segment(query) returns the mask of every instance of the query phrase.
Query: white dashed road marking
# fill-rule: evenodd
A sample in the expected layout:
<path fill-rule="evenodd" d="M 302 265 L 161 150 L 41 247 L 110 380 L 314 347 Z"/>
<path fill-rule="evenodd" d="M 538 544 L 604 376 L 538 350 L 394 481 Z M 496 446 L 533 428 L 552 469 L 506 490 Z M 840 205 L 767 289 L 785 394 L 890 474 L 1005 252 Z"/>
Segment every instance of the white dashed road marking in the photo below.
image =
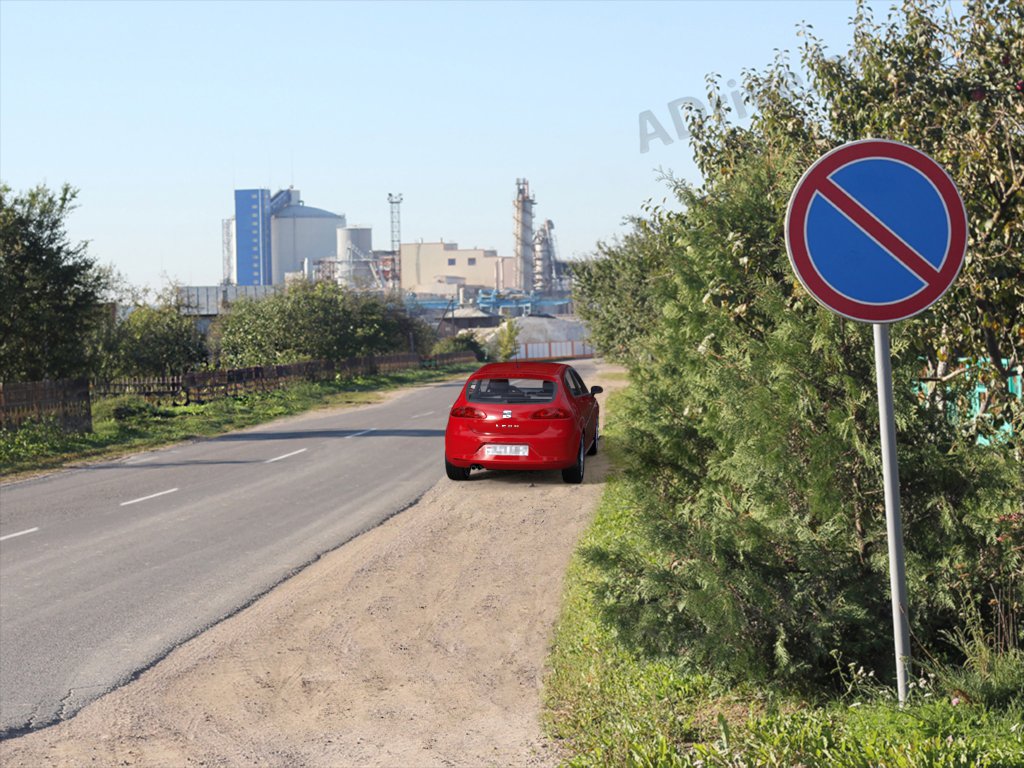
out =
<path fill-rule="evenodd" d="M 264 463 L 271 463 L 300 454 L 309 449 L 303 448 L 284 455 L 273 458 L 265 461 Z"/>
<path fill-rule="evenodd" d="M 0 536 L 0 542 L 10 539 L 28 534 L 33 533 L 39 530 L 38 526 L 33 528 L 29 529 L 15 533 L 2 536 Z"/>
<path fill-rule="evenodd" d="M 120 503 L 120 506 L 126 506 L 141 502 L 178 491 L 178 488 L 174 488 L 147 496 Z"/>

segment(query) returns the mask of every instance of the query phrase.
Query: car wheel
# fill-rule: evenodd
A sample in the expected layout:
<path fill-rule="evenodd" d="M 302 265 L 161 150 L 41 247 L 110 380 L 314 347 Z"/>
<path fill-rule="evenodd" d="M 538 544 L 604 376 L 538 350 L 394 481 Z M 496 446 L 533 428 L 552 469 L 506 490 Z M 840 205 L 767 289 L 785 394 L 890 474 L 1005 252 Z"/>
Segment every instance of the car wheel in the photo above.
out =
<path fill-rule="evenodd" d="M 578 484 L 582 483 L 584 477 L 585 463 L 585 449 L 583 439 L 581 439 L 577 458 L 577 462 L 573 467 L 567 468 L 562 470 L 562 478 L 564 482 L 572 484 Z"/>
<path fill-rule="evenodd" d="M 468 480 L 470 476 L 470 468 L 456 466 L 452 464 L 445 457 L 445 470 L 448 478 L 454 481 L 461 481 Z"/>
<path fill-rule="evenodd" d="M 594 439 L 592 444 L 587 452 L 587 456 L 595 456 L 598 452 L 599 428 L 595 424 L 595 432 Z"/>

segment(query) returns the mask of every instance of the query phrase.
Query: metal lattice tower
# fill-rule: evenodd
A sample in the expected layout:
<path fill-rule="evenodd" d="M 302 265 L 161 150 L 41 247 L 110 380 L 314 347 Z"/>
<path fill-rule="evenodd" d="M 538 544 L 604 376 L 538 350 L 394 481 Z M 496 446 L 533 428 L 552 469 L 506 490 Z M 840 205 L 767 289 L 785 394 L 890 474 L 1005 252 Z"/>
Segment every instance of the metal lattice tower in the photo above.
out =
<path fill-rule="evenodd" d="M 388 201 L 390 205 L 391 225 L 391 250 L 393 254 L 393 264 L 391 272 L 391 283 L 393 288 L 399 289 L 401 285 L 400 274 L 401 242 L 400 206 L 403 199 L 402 194 L 394 194 L 388 193 Z"/>

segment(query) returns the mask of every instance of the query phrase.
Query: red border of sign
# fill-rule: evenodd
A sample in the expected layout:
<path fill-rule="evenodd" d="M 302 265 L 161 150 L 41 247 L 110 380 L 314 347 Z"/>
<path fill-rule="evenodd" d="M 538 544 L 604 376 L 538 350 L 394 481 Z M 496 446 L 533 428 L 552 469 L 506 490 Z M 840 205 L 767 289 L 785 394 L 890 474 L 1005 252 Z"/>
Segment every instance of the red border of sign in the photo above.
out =
<path fill-rule="evenodd" d="M 967 241 L 967 218 L 962 199 L 952 179 L 945 170 L 926 154 L 905 144 L 889 140 L 869 139 L 847 143 L 828 152 L 808 168 L 794 189 L 788 206 L 785 224 L 785 239 L 791 264 L 799 280 L 817 301 L 830 310 L 855 321 L 878 323 L 890 323 L 909 318 L 923 311 L 940 298 L 956 278 L 963 264 Z M 883 304 L 862 303 L 838 293 L 825 281 L 815 267 L 806 243 L 804 228 L 810 205 L 822 181 L 848 163 L 869 158 L 892 159 L 906 163 L 923 174 L 938 190 L 949 217 L 950 234 L 948 247 L 937 278 L 911 297 L 895 302 Z"/>

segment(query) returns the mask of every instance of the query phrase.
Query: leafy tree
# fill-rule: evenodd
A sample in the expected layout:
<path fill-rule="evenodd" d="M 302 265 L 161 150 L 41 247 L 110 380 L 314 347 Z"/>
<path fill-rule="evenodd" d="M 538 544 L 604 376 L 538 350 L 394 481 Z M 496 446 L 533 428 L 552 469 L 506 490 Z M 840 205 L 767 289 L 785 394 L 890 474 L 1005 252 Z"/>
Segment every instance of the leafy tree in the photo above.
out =
<path fill-rule="evenodd" d="M 110 265 L 100 265 L 97 269 L 104 284 L 104 289 L 100 297 L 102 309 L 100 321 L 92 330 L 87 341 L 91 363 L 90 367 L 93 376 L 102 380 L 109 380 L 125 374 L 122 368 L 121 341 L 123 322 L 132 307 L 145 305 L 147 291 L 131 284 L 125 275 Z"/>
<path fill-rule="evenodd" d="M 293 283 L 286 292 L 259 300 L 241 300 L 232 305 L 230 312 L 222 316 L 210 331 L 222 363 L 231 367 L 296 362 L 307 360 L 340 360 L 352 356 L 410 350 L 410 337 L 415 348 L 428 350 L 433 341 L 431 331 L 422 323 L 406 316 L 399 304 L 387 302 L 372 294 L 358 293 L 334 283 Z"/>
<path fill-rule="evenodd" d="M 66 183 L 57 193 L 41 185 L 24 193 L 14 194 L 8 186 L 0 184 L 0 381 L 30 381 L 88 375 L 90 367 L 88 336 L 102 320 L 100 298 L 104 285 L 103 276 L 87 253 L 87 243 L 71 244 L 66 233 L 66 219 L 73 209 L 77 191 Z"/>
<path fill-rule="evenodd" d="M 989 0 L 971 3 L 959 18 L 946 6 L 927 0 L 906 3 L 899 17 L 877 25 L 867 4 L 860 5 L 854 22 L 855 45 L 845 57 L 828 57 L 824 43 L 808 30 L 803 59 L 810 74 L 823 119 L 833 143 L 871 136 L 900 140 L 926 151 L 951 173 L 964 199 L 970 225 L 968 260 L 950 295 L 916 323 L 916 351 L 924 357 L 929 377 L 944 379 L 958 370 L 989 389 L 979 406 L 992 427 L 1012 424 L 1018 436 L 1024 433 L 1024 403 L 1008 391 L 1009 378 L 1020 375 L 1024 357 L 1024 158 L 1024 5 L 1017 0 Z"/>
<path fill-rule="evenodd" d="M 118 336 L 118 354 L 120 373 L 126 376 L 152 376 L 181 374 L 200 367 L 207 362 L 207 351 L 205 342 L 192 319 L 181 312 L 181 308 L 174 303 L 164 303 L 158 306 L 137 306 L 120 325 Z"/>
<path fill-rule="evenodd" d="M 658 283 L 668 276 L 664 254 L 657 246 L 658 240 L 650 229 L 659 225 L 655 220 L 635 219 L 635 231 L 626 235 L 619 244 L 598 244 L 597 254 L 593 258 L 573 263 L 572 268 L 576 310 L 587 326 L 599 352 L 610 359 L 625 363 L 634 360 L 639 349 L 636 343 L 658 323 L 657 310 Z"/>
<path fill-rule="evenodd" d="M 507 361 L 513 359 L 518 352 L 520 327 L 514 319 L 509 319 L 501 325 L 495 337 L 494 342 L 495 348 L 494 352 L 497 359 L 501 361 Z"/>
<path fill-rule="evenodd" d="M 273 296 L 259 300 L 244 298 L 233 302 L 226 313 L 220 314 L 210 328 L 208 339 L 217 362 L 224 367 L 243 367 L 284 362 L 280 359 L 278 351 L 286 347 L 283 332 L 274 315 Z"/>
<path fill-rule="evenodd" d="M 468 351 L 473 353 L 478 361 L 486 360 L 487 353 L 482 344 L 471 331 L 463 331 L 454 336 L 441 339 L 434 344 L 431 350 L 431 355 L 437 355 L 449 353 Z"/>
<path fill-rule="evenodd" d="M 798 89 L 784 59 L 745 80 L 757 112 L 748 129 L 731 124 L 712 80 L 711 113 L 689 115 L 691 138 L 704 185 L 672 184 L 682 212 L 651 207 L 630 236 L 581 270 L 577 296 L 597 344 L 629 364 L 634 385 L 626 401 L 625 456 L 641 526 L 635 538 L 588 554 L 601 569 L 606 611 L 625 637 L 652 653 L 685 653 L 735 674 L 821 680 L 834 670 L 833 650 L 881 671 L 892 668 L 886 544 L 870 327 L 845 321 L 818 306 L 795 280 L 782 242 L 788 196 L 807 164 L 840 141 L 885 133 L 876 125 L 840 131 L 839 117 L 876 111 L 894 126 L 916 122 L 916 102 L 882 97 L 870 87 L 877 73 L 896 69 L 899 78 L 928 79 L 935 61 L 919 30 L 940 28 L 932 4 L 909 3 L 882 28 L 874 27 L 862 9 L 855 21 L 854 51 L 838 60 L 820 58 L 818 43 L 804 50 L 808 68 L 839 69 L 850 77 L 840 98 L 831 85 Z M 966 373 L 927 393 L 921 386 L 922 370 L 942 375 L 941 363 L 988 359 L 992 330 L 1001 356 L 1019 366 L 1020 303 L 1003 300 L 1021 287 L 1000 250 L 1023 230 L 1021 212 L 1014 202 L 999 209 L 1012 223 L 993 253 L 986 251 L 984 220 L 972 220 L 971 262 L 962 278 L 971 288 L 952 292 L 932 311 L 893 328 L 893 348 L 904 522 L 915 641 L 937 657 L 948 651 L 941 633 L 957 629 L 965 606 L 978 606 L 985 632 L 1005 649 L 1024 642 L 1024 532 L 1020 524 L 1024 486 L 1013 442 L 979 445 L 975 437 L 988 428 L 969 419 L 963 403 L 982 376 L 1003 419 L 1014 424 L 1014 441 L 1023 433 L 995 366 L 968 365 Z M 1001 51 L 1022 40 L 1006 2 L 968 5 L 966 21 L 948 21 L 961 50 Z M 978 173 L 1007 174 L 1020 147 L 1021 134 L 1008 131 L 1009 155 L 987 154 Z M 968 158 L 936 156 L 951 168 L 960 168 Z M 622 309 L 624 318 L 609 317 L 605 307 Z M 949 107 L 970 109 L 951 95 Z M 942 110 L 929 119 L 942 128 Z"/>
<path fill-rule="evenodd" d="M 385 331 L 388 339 L 388 351 L 397 352 L 414 352 L 423 355 L 430 354 L 438 339 L 436 328 L 422 319 L 411 315 L 405 311 L 403 303 L 396 298 L 385 303 L 384 310 Z"/>

